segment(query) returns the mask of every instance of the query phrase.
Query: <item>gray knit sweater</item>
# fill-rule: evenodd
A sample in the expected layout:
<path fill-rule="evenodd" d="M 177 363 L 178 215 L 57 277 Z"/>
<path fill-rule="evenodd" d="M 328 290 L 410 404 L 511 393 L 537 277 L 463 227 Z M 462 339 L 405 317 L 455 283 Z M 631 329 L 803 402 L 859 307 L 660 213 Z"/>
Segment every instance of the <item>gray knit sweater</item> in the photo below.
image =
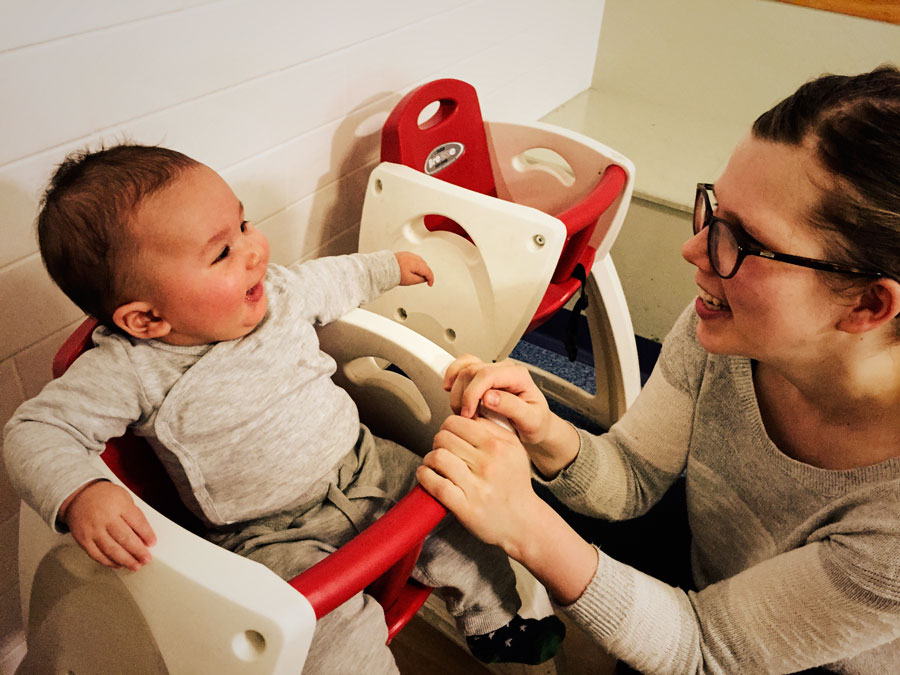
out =
<path fill-rule="evenodd" d="M 392 251 L 313 260 L 289 269 L 271 264 L 265 283 L 268 300 L 267 316 L 253 332 L 240 339 L 195 347 L 172 346 L 155 340 L 134 340 L 101 328 L 94 333 L 95 347 L 77 359 L 64 376 L 49 383 L 39 395 L 21 405 L 5 428 L 4 453 L 8 474 L 19 495 L 53 527 L 61 502 L 77 488 L 103 475 L 86 458 L 103 450 L 107 439 L 121 435 L 128 426 L 153 445 L 188 507 L 208 525 L 221 525 L 270 514 L 309 500 L 303 492 L 351 450 L 359 435 L 358 411 L 347 393 L 331 381 L 336 363 L 320 350 L 314 325 L 327 323 L 400 283 L 400 268 Z"/>
<path fill-rule="evenodd" d="M 826 664 L 833 672 L 883 675 L 900 672 L 900 458 L 853 470 L 824 470 L 794 460 L 781 453 L 766 434 L 755 396 L 750 359 L 708 354 L 695 338 L 696 313 L 688 307 L 664 343 L 659 364 L 632 409 L 605 435 L 597 437 L 581 432 L 581 449 L 575 462 L 548 485 L 557 496 L 577 511 L 616 520 L 638 516 L 658 500 L 679 474 L 685 471 L 688 515 L 692 533 L 692 569 L 698 592 L 684 593 L 599 553 L 598 570 L 582 597 L 565 610 L 610 651 L 645 674 L 676 675 L 684 673 L 786 673 Z"/>

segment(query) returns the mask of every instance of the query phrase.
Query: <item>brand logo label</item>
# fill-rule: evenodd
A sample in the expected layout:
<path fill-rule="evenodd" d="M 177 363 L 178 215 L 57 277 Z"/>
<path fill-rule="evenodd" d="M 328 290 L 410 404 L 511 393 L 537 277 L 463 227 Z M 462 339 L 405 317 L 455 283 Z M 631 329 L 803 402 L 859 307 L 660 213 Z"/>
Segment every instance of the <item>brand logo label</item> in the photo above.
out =
<path fill-rule="evenodd" d="M 433 175 L 446 168 L 459 159 L 464 152 L 464 144 L 457 142 L 448 142 L 440 145 L 433 149 L 426 158 L 424 170 L 426 174 Z"/>

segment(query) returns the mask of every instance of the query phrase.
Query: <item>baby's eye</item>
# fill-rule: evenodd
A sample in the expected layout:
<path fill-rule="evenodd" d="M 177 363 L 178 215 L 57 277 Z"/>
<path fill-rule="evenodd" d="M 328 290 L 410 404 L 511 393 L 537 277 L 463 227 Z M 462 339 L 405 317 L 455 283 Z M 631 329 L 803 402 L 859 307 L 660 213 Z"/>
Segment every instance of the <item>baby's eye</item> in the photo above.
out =
<path fill-rule="evenodd" d="M 230 246 L 225 246 L 218 256 L 213 262 L 213 264 L 217 263 L 227 258 L 230 253 Z"/>
<path fill-rule="evenodd" d="M 249 221 L 245 220 L 241 222 L 240 229 L 242 233 L 246 232 L 247 229 L 249 225 Z"/>

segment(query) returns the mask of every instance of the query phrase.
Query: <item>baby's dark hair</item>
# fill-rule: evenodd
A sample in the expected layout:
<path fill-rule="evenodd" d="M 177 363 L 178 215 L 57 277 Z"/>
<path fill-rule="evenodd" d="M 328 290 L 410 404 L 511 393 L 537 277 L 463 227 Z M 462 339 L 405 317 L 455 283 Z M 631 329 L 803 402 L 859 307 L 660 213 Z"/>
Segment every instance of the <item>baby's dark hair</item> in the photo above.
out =
<path fill-rule="evenodd" d="M 900 70 L 890 64 L 853 76 L 825 75 L 803 85 L 792 95 L 758 118 L 753 127 L 754 137 L 795 146 L 808 145 L 831 179 L 828 184 L 819 186 L 821 198 L 808 217 L 809 223 L 828 235 L 824 239 L 830 258 L 847 266 L 878 271 L 895 279 L 900 279 L 900 125 Z"/>
<path fill-rule="evenodd" d="M 43 197 L 37 221 L 38 242 L 43 261 L 51 277 L 66 295 L 86 313 L 114 330 L 112 315 L 115 309 L 134 298 L 129 297 L 135 290 L 131 270 L 137 258 L 137 250 L 129 233 L 129 224 L 142 200 L 170 184 L 185 169 L 199 164 L 182 153 L 160 147 L 131 144 L 122 144 L 94 151 L 79 151 L 68 155 L 55 172 Z"/>

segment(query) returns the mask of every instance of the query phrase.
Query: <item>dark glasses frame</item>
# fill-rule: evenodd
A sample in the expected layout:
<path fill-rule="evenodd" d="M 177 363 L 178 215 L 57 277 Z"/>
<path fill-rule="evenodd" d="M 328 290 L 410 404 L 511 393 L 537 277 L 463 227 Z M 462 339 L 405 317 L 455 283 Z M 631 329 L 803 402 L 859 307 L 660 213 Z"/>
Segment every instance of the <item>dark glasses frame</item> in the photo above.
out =
<path fill-rule="evenodd" d="M 698 183 L 693 214 L 693 231 L 695 235 L 705 229 L 710 228 L 707 234 L 707 254 L 714 271 L 723 279 L 731 278 L 736 274 L 745 258 L 750 255 L 804 267 L 837 273 L 876 278 L 881 278 L 887 276 L 881 272 L 850 267 L 818 259 L 774 252 L 757 246 L 743 229 L 714 215 L 709 193 L 714 191 L 714 184 Z M 721 233 L 717 231 L 717 227 L 725 227 L 735 242 L 737 253 L 733 268 L 726 274 L 717 266 L 719 258 L 716 254 L 718 243 L 721 239 Z M 705 207 L 704 216 L 701 223 L 700 206 Z"/>

